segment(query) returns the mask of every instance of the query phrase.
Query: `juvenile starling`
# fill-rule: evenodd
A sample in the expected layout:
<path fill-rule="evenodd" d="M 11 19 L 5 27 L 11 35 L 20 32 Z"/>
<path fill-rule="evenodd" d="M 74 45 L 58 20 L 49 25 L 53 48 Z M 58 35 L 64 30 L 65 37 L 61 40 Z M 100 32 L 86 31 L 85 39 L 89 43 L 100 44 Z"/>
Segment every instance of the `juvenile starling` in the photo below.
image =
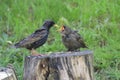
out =
<path fill-rule="evenodd" d="M 73 30 L 70 28 L 66 26 L 62 26 L 60 30 L 62 37 L 62 41 L 64 45 L 68 50 L 69 51 L 75 51 L 80 48 L 82 47 L 83 48 L 87 48 L 87 47 L 84 42 L 82 37 L 81 36 L 78 32 Z"/>
<path fill-rule="evenodd" d="M 41 28 L 35 31 L 34 33 L 20 41 L 21 42 L 16 43 L 15 46 L 17 48 L 25 48 L 31 51 L 32 55 L 36 54 L 37 52 L 36 53 L 35 49 L 43 45 L 46 41 L 48 37 L 50 28 L 55 24 L 53 21 L 49 20 L 47 21 L 45 21 Z"/>

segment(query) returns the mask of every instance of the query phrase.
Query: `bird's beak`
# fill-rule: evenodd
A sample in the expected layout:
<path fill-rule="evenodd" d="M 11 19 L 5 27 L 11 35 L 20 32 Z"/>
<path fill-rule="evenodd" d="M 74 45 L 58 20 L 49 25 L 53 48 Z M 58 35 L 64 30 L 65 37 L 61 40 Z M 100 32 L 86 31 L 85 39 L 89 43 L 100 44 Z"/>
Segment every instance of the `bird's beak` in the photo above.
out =
<path fill-rule="evenodd" d="M 60 26 L 56 24 L 53 25 L 58 28 L 60 27 Z M 56 31 L 61 31 L 59 29 Z"/>
<path fill-rule="evenodd" d="M 64 29 L 63 25 L 61 28 L 56 31 L 59 31 L 60 32 L 64 30 Z"/>
<path fill-rule="evenodd" d="M 55 27 L 60 27 L 56 24 L 54 24 Z"/>

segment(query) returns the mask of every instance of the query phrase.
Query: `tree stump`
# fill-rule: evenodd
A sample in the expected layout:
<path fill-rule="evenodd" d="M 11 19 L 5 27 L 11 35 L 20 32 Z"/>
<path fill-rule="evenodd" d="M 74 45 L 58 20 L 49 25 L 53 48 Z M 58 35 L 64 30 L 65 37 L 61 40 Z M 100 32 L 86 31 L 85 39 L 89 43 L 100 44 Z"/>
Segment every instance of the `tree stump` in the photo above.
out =
<path fill-rule="evenodd" d="M 83 51 L 81 52 L 58 52 L 54 54 L 54 53 L 49 55 L 48 57 L 48 55 L 42 56 L 29 56 L 25 58 L 24 69 L 24 76 L 23 80 L 94 80 L 93 77 L 93 55 L 91 51 Z"/>
<path fill-rule="evenodd" d="M 7 68 L 1 67 L 0 70 L 0 80 L 17 80 L 17 78 L 13 69 L 11 68 Z"/>

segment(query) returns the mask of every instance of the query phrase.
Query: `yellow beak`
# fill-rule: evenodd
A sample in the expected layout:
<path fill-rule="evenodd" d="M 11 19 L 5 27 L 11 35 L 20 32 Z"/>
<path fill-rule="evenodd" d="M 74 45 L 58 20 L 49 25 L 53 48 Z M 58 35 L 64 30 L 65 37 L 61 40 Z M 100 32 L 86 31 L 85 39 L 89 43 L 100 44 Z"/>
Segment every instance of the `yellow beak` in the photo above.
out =
<path fill-rule="evenodd" d="M 60 31 L 59 32 L 64 30 L 64 26 L 61 27 L 61 28 L 56 31 Z"/>
<path fill-rule="evenodd" d="M 55 27 L 60 27 L 56 24 L 54 24 Z"/>

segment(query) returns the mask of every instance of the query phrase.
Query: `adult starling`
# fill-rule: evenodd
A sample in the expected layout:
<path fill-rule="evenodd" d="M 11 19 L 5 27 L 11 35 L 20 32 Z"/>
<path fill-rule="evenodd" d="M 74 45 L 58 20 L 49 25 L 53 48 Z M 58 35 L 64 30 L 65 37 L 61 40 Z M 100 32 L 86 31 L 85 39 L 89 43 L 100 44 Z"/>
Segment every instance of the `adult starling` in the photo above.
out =
<path fill-rule="evenodd" d="M 62 37 L 62 41 L 64 45 L 68 50 L 69 51 L 75 51 L 80 48 L 82 47 L 83 48 L 87 48 L 87 47 L 84 42 L 82 37 L 81 36 L 78 32 L 73 30 L 70 28 L 66 26 L 62 26 L 60 30 Z"/>
<path fill-rule="evenodd" d="M 21 42 L 16 43 L 15 46 L 17 48 L 25 48 L 31 51 L 32 55 L 36 54 L 38 53 L 34 50 L 37 48 L 43 45 L 46 41 L 48 37 L 50 28 L 55 24 L 53 21 L 49 20 L 47 21 L 45 21 L 41 28 L 35 31 L 34 33 L 20 41 Z"/>

